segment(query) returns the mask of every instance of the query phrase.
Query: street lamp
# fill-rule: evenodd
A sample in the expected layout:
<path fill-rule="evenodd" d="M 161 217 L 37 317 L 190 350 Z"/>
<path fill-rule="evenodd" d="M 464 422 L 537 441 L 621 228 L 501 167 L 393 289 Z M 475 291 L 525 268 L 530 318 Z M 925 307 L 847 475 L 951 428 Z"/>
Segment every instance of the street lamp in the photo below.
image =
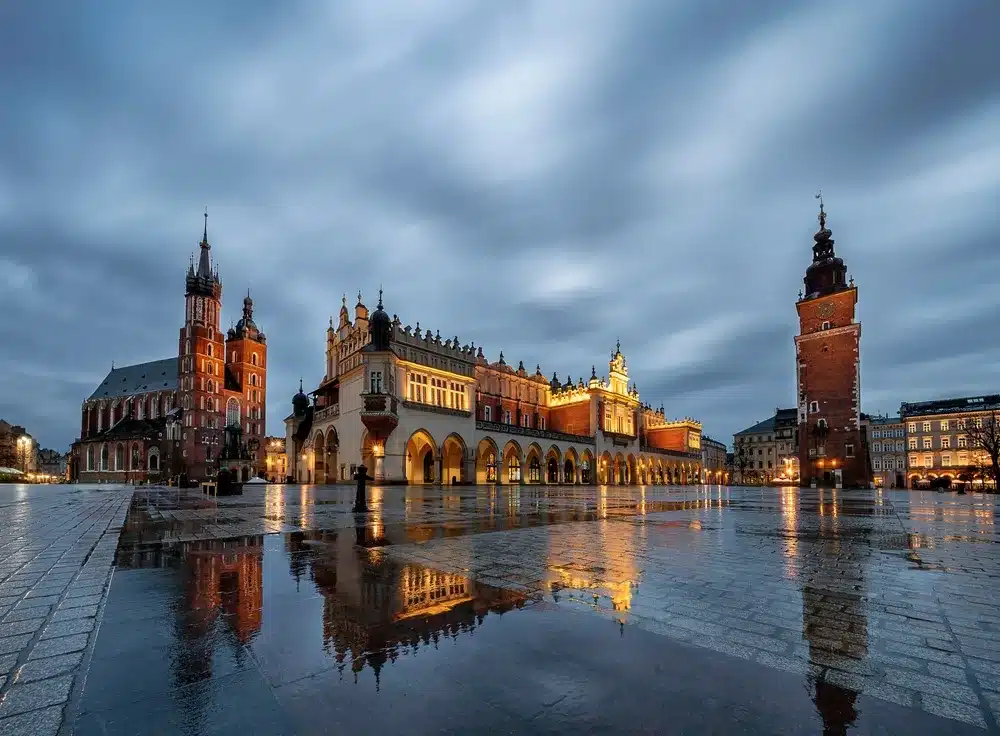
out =
<path fill-rule="evenodd" d="M 21 460 L 21 469 L 23 473 L 27 473 L 27 465 L 28 453 L 31 442 L 30 438 L 25 435 L 21 435 L 18 439 L 17 443 Z"/>

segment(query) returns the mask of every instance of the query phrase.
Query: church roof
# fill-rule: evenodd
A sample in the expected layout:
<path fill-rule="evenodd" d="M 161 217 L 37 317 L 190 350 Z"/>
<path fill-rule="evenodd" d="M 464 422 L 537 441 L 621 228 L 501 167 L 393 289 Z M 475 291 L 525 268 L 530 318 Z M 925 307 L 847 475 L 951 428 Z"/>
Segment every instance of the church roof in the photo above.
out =
<path fill-rule="evenodd" d="M 178 388 L 178 357 L 164 359 L 112 369 L 104 380 L 91 395 L 88 400 L 121 397 L 164 390 L 172 390 Z"/>

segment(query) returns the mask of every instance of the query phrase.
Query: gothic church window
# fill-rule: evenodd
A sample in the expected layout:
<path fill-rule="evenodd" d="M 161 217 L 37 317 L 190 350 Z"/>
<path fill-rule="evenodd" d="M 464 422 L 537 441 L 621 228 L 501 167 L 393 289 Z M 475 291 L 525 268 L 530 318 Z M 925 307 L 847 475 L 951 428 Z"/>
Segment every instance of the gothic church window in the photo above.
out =
<path fill-rule="evenodd" d="M 234 398 L 230 398 L 227 403 L 226 420 L 227 426 L 239 426 L 240 410 L 238 401 Z"/>
<path fill-rule="evenodd" d="M 382 371 L 372 371 L 370 374 L 370 389 L 369 393 L 374 394 L 382 394 Z M 252 384 L 256 385 L 254 381 L 255 375 L 252 379 Z"/>

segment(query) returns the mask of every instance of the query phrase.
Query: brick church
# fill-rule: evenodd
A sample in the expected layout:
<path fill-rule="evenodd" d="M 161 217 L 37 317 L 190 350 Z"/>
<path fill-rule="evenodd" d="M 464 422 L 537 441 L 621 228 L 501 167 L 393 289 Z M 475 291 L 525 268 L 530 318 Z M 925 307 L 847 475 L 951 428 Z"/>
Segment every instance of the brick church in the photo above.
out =
<path fill-rule="evenodd" d="M 81 482 L 159 482 L 169 478 L 196 482 L 213 476 L 223 445 L 224 429 L 237 436 L 249 454 L 245 475 L 262 473 L 264 460 L 267 354 L 266 337 L 253 320 L 253 301 L 248 293 L 243 301 L 242 318 L 225 333 L 220 326 L 222 311 L 222 282 L 212 262 L 206 216 L 197 267 L 193 258 L 186 276 L 184 323 L 178 334 L 177 356 L 113 369 L 82 405 L 80 438 L 72 445 L 71 476 Z"/>
<path fill-rule="evenodd" d="M 860 411 L 860 325 L 855 319 L 858 291 L 852 279 L 848 278 L 844 261 L 835 255 L 831 229 L 826 228 L 826 214 L 820 200 L 819 229 L 814 236 L 813 261 L 806 270 L 804 288 L 796 305 L 801 331 L 795 338 L 800 478 L 802 486 L 868 487 L 871 475 Z"/>

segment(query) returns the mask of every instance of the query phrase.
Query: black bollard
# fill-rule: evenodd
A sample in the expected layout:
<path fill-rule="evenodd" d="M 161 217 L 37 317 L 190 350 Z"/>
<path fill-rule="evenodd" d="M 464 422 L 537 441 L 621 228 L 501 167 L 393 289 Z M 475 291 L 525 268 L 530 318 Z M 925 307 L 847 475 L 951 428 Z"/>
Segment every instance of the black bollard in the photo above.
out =
<path fill-rule="evenodd" d="M 366 500 L 366 480 L 368 479 L 366 466 L 362 464 L 357 468 L 356 477 L 357 482 L 355 502 L 353 508 L 353 512 L 358 513 L 364 513 L 368 512 Z"/>

